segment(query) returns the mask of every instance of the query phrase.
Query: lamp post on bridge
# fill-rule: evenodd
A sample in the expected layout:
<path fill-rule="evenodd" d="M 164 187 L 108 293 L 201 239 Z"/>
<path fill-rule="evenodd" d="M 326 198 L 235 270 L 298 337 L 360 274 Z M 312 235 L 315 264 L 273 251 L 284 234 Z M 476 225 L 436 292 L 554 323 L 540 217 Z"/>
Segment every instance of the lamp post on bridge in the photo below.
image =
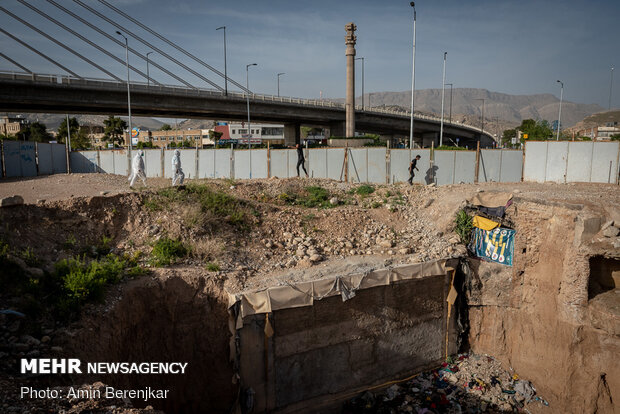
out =
<path fill-rule="evenodd" d="M 226 26 L 221 26 L 216 29 L 216 31 L 222 29 L 223 29 L 224 39 L 224 56 L 225 74 L 225 96 L 227 96 L 227 65 L 226 40 Z"/>
<path fill-rule="evenodd" d="M 560 128 L 561 122 L 561 114 L 563 95 L 563 83 L 560 79 L 555 82 L 560 83 L 561 87 L 561 92 L 559 109 L 558 122 L 557 126 L 557 130 L 556 141 L 559 141 Z"/>
<path fill-rule="evenodd" d="M 280 77 L 281 75 L 285 75 L 285 73 L 278 73 L 277 76 L 277 96 L 280 97 Z"/>
<path fill-rule="evenodd" d="M 151 88 L 150 87 L 150 83 L 149 66 L 149 55 L 153 53 L 154 52 L 150 51 L 146 53 L 146 57 L 147 75 L 147 89 Z"/>
<path fill-rule="evenodd" d="M 443 145 L 443 135 L 444 113 L 444 106 L 445 84 L 445 78 L 446 64 L 447 52 L 444 52 L 443 65 L 443 69 L 442 90 L 441 111 L 440 137 L 439 147 Z"/>
<path fill-rule="evenodd" d="M 411 150 L 413 142 L 414 122 L 414 104 L 415 82 L 415 56 L 416 34 L 416 16 L 415 3 L 411 1 L 410 5 L 413 9 L 413 47 L 412 70 L 412 77 L 411 100 L 411 105 L 410 128 L 410 134 L 409 147 Z"/>
<path fill-rule="evenodd" d="M 249 99 L 249 66 L 257 66 L 257 63 L 246 64 L 246 88 L 248 92 L 246 92 L 247 102 L 248 129 L 248 137 L 249 159 L 249 167 L 250 171 L 249 175 L 252 179 L 252 165 L 251 142 L 251 136 L 252 138 L 251 131 L 250 112 Z"/>
<path fill-rule="evenodd" d="M 128 108 L 129 130 L 129 140 L 128 151 L 129 163 L 131 163 L 132 138 L 132 122 L 131 111 L 130 88 L 130 76 L 128 58 L 128 38 L 119 31 L 117 29 L 116 34 L 121 36 L 125 39 L 126 56 L 127 78 L 127 90 Z"/>

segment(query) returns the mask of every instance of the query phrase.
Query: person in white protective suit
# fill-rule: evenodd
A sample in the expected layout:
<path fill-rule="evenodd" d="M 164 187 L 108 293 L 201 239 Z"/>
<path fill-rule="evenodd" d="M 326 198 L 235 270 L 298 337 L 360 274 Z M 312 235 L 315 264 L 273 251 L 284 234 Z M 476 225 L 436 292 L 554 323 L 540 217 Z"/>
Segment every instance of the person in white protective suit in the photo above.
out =
<path fill-rule="evenodd" d="M 146 186 L 145 164 L 143 159 L 144 153 L 142 150 L 139 150 L 133 159 L 132 164 L 132 171 L 128 179 L 130 182 L 130 187 L 133 187 L 138 177 L 142 179 L 144 186 Z"/>
<path fill-rule="evenodd" d="M 184 176 L 185 176 L 181 167 L 180 152 L 177 148 L 174 153 L 172 160 L 172 172 L 173 170 L 172 186 L 178 185 L 182 185 L 184 180 Z"/>

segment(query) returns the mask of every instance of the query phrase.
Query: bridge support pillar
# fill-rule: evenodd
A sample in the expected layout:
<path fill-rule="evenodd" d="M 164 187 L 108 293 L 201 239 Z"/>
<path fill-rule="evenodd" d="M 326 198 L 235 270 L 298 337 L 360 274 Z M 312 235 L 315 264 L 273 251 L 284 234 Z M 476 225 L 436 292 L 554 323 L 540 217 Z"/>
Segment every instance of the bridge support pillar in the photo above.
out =
<path fill-rule="evenodd" d="M 439 133 L 437 132 L 428 132 L 430 133 L 426 133 L 422 134 L 422 146 L 425 147 L 431 147 L 432 143 L 434 142 L 436 148 L 439 144 Z"/>
<path fill-rule="evenodd" d="M 301 132 L 301 124 L 297 123 L 291 124 L 284 124 L 284 138 L 286 146 L 293 146 L 300 142 Z"/>
<path fill-rule="evenodd" d="M 325 137 L 329 139 L 329 138 L 333 136 L 340 137 L 344 137 L 346 132 L 345 129 L 345 122 L 335 122 L 330 124 L 328 128 L 326 128 L 325 133 Z"/>

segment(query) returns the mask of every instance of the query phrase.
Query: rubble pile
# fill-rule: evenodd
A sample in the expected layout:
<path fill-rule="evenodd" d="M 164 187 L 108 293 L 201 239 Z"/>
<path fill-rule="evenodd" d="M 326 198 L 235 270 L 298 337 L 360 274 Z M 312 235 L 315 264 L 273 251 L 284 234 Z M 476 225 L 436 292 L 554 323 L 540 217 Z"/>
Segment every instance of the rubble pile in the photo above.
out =
<path fill-rule="evenodd" d="M 491 356 L 471 354 L 461 354 L 445 363 L 438 369 L 422 373 L 405 382 L 393 385 L 378 392 L 367 391 L 347 402 L 343 410 L 345 414 L 362 413 L 392 414 L 397 413 L 432 414 L 445 413 L 453 414 L 468 413 L 496 413 L 529 412 L 528 405 L 548 406 L 548 402 L 535 394 L 536 390 L 530 382 L 520 378 L 516 373 L 504 370 L 499 362 Z"/>

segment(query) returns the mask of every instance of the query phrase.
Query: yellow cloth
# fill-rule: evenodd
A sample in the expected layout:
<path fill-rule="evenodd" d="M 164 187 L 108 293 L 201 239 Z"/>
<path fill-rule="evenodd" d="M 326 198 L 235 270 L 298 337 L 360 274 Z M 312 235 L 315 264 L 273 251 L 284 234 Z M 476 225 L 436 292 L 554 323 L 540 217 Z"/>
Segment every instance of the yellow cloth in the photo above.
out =
<path fill-rule="evenodd" d="M 493 221 L 477 215 L 473 217 L 473 226 L 484 230 L 491 230 L 499 226 L 499 223 Z"/>

